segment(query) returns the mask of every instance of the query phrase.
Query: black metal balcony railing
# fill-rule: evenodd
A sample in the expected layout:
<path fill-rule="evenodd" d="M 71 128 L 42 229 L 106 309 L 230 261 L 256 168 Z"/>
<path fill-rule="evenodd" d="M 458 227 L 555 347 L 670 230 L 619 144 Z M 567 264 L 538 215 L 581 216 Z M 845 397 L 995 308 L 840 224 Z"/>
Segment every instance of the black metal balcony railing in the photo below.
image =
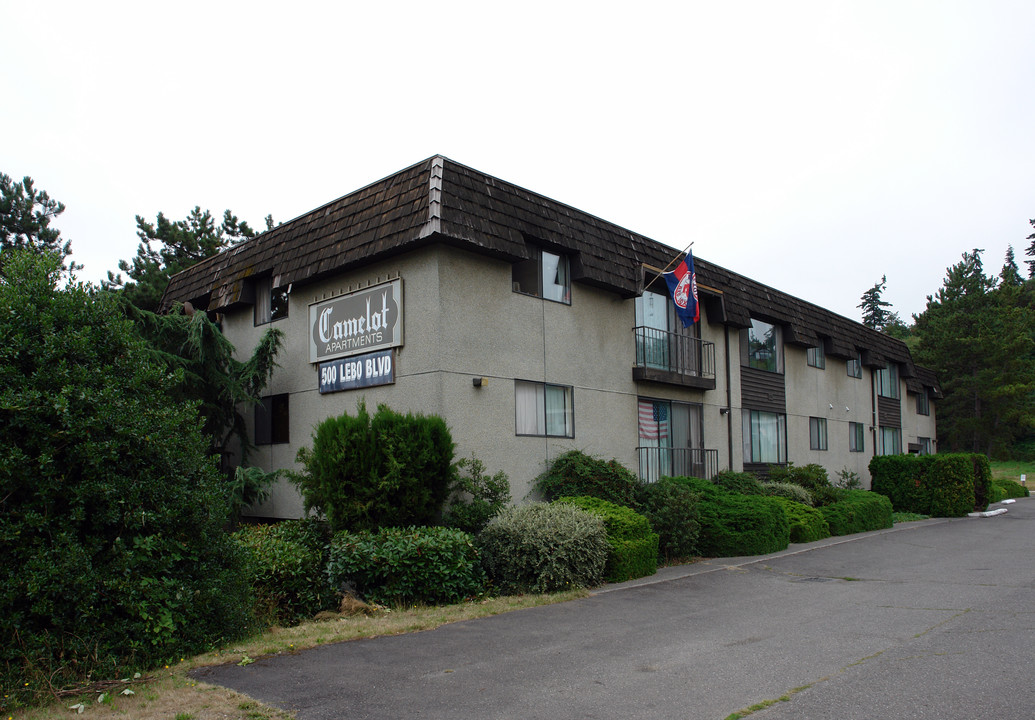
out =
<path fill-rule="evenodd" d="M 636 345 L 636 365 L 634 369 L 634 379 L 660 381 L 708 389 L 715 389 L 715 358 L 714 343 L 677 333 L 644 326 L 633 328 Z"/>
<path fill-rule="evenodd" d="M 660 477 L 667 476 L 679 477 L 684 476 L 710 479 L 718 473 L 718 451 L 706 449 L 651 447 L 637 447 L 639 462 L 639 477 L 646 482 L 656 482 Z"/>

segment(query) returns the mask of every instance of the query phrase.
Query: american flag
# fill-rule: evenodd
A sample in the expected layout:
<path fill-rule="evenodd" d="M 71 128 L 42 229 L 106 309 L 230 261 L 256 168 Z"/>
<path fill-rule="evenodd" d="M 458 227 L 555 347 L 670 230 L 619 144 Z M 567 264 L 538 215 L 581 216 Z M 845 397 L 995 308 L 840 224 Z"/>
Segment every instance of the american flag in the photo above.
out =
<path fill-rule="evenodd" d="M 640 439 L 655 440 L 663 440 L 668 438 L 668 403 L 658 403 L 640 400 L 638 404 L 638 413 L 639 435 Z"/>

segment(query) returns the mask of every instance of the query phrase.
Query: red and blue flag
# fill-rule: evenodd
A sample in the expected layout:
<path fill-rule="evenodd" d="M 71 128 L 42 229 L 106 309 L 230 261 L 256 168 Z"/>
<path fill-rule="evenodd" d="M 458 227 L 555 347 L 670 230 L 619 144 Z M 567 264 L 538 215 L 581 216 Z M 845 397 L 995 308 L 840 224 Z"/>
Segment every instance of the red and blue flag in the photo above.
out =
<path fill-rule="evenodd" d="M 699 321 L 700 318 L 696 277 L 692 255 L 692 251 L 672 272 L 663 273 L 676 309 L 677 314 L 681 320 L 685 328 Z"/>

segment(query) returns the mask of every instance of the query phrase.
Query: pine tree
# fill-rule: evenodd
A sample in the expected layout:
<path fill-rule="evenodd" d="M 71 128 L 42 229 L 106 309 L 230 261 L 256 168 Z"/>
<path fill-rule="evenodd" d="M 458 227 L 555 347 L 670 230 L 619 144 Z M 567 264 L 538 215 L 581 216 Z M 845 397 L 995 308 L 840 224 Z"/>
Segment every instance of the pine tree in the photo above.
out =
<path fill-rule="evenodd" d="M 1003 285 L 1020 286 L 1024 281 L 1020 274 L 1019 269 L 1015 261 L 1014 251 L 1011 244 L 1007 250 L 1003 267 L 1000 273 L 1000 280 Z"/>
<path fill-rule="evenodd" d="M 1035 257 L 1035 232 L 1025 238 L 1031 242 L 1025 252 L 1026 256 L 1031 257 Z M 1028 275 L 1029 279 L 1035 278 L 1035 260 L 1025 261 L 1028 266 Z M 1029 224 L 1035 227 L 1035 219 L 1030 219 Z"/>
<path fill-rule="evenodd" d="M 861 296 L 861 302 L 857 307 L 862 308 L 862 321 L 864 325 L 876 330 L 882 330 L 888 323 L 892 314 L 884 308 L 890 307 L 891 303 L 882 300 L 881 296 L 886 286 L 886 275 L 882 275 L 882 279 Z"/>
<path fill-rule="evenodd" d="M 70 240 L 62 241 L 59 230 L 50 226 L 51 220 L 62 214 L 65 209 L 64 204 L 51 198 L 46 191 L 36 191 L 32 178 L 27 176 L 20 182 L 14 182 L 10 176 L 0 173 L 0 257 L 18 248 L 26 248 L 37 253 L 56 252 L 61 259 L 63 273 L 72 273 L 83 267 L 69 260 L 72 253 Z"/>

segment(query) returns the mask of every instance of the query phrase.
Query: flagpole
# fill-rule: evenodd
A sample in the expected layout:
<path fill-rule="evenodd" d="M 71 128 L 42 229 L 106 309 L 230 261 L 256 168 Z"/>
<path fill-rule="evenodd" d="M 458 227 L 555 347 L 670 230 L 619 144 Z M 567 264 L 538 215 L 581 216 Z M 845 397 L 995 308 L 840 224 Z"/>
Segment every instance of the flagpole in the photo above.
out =
<path fill-rule="evenodd" d="M 672 260 L 670 262 L 667 266 L 655 275 L 644 287 L 644 291 L 663 274 L 682 256 L 686 256 L 691 247 L 693 246 L 694 242 L 692 241 L 685 249 Z"/>

